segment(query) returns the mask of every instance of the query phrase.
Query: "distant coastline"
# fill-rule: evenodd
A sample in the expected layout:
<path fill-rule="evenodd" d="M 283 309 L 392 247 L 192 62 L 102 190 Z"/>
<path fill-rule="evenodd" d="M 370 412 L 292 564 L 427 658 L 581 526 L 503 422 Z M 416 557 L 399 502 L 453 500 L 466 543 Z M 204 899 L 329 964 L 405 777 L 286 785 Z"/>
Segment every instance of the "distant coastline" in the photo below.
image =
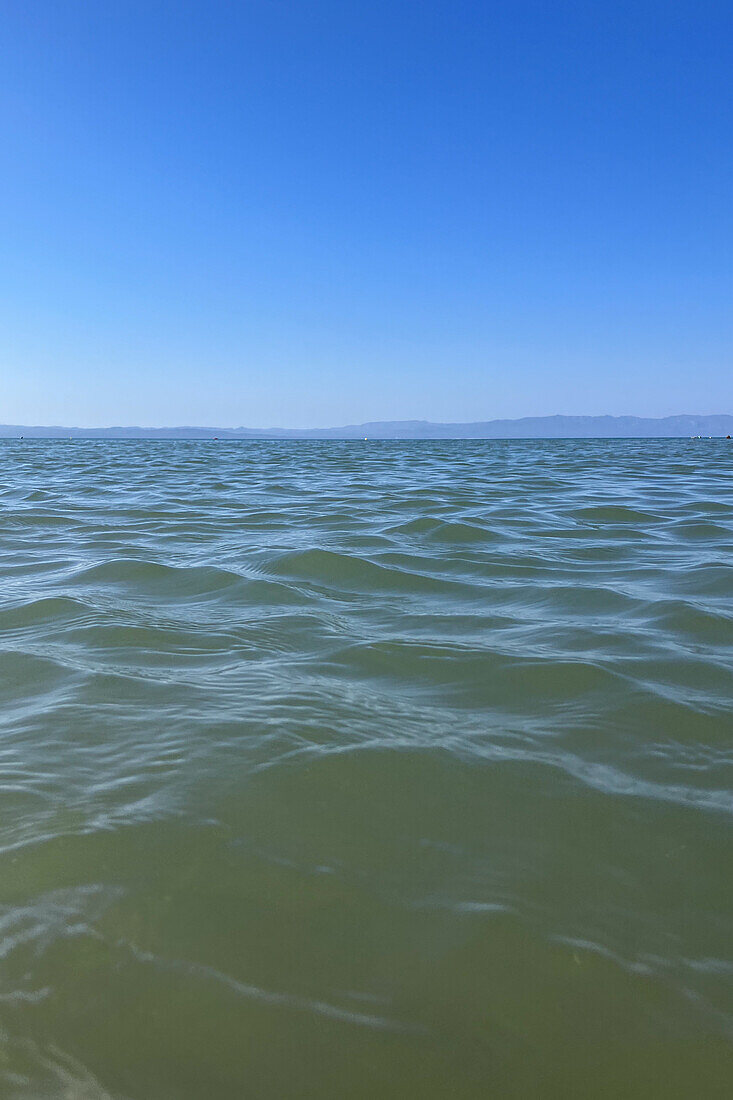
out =
<path fill-rule="evenodd" d="M 89 428 L 52 426 L 0 425 L 0 438 L 23 438 L 162 439 L 217 439 L 224 440 L 254 439 L 379 439 L 590 438 L 613 438 L 723 436 L 733 435 L 733 414 L 698 415 L 683 414 L 661 418 L 646 418 L 630 416 L 565 416 L 561 415 L 464 423 L 437 423 L 421 420 L 371 422 L 340 427 L 305 429 L 269 428 L 230 428 L 189 426 L 156 428 L 131 426 L 127 427 Z"/>

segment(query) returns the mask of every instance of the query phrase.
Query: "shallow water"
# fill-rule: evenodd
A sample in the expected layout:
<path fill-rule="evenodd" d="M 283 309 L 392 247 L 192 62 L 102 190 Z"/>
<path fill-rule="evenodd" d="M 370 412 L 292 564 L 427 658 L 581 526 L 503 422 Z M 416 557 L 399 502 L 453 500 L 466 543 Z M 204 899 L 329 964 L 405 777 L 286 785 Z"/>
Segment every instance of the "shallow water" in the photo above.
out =
<path fill-rule="evenodd" d="M 733 448 L 723 440 L 575 440 L 571 441 L 288 442 L 3 441 L 0 445 L 0 1096 L 11 1098 L 163 1100 L 258 1098 L 729 1097 L 733 1078 Z"/>

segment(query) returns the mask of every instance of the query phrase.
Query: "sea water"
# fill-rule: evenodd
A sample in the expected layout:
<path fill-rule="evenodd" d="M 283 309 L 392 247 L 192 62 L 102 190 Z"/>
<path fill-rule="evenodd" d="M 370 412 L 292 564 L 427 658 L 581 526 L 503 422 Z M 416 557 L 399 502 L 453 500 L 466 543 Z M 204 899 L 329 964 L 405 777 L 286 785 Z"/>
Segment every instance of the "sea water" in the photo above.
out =
<path fill-rule="evenodd" d="M 138 1100 L 556 1097 L 725 1097 L 733 1091 L 733 445 L 723 439 L 390 442 L 4 441 L 0 444 L 0 1093 L 3 1097 Z"/>

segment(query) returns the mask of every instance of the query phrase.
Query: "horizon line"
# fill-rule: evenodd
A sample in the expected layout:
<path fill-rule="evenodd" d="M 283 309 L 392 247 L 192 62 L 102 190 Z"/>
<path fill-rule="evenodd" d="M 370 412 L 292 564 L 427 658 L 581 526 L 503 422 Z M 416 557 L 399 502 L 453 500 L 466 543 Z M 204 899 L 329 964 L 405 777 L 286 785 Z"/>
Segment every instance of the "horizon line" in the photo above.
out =
<path fill-rule="evenodd" d="M 176 438 L 357 438 L 373 436 L 384 438 L 497 438 L 519 436 L 544 437 L 549 429 L 549 437 L 617 437 L 656 436 L 655 427 L 668 428 L 660 436 L 729 435 L 733 432 L 733 413 L 698 414 L 681 413 L 658 417 L 646 417 L 633 414 L 556 414 L 468 421 L 432 421 L 425 419 L 366 421 L 335 426 L 303 428 L 231 426 L 177 425 L 154 426 L 148 425 L 69 426 L 63 425 L 0 424 L 0 437 L 7 438 L 27 435 L 37 438 L 54 438 L 60 435 L 79 438 L 171 437 Z M 588 433 L 593 427 L 606 430 Z M 504 428 L 509 430 L 509 436 L 502 435 Z"/>

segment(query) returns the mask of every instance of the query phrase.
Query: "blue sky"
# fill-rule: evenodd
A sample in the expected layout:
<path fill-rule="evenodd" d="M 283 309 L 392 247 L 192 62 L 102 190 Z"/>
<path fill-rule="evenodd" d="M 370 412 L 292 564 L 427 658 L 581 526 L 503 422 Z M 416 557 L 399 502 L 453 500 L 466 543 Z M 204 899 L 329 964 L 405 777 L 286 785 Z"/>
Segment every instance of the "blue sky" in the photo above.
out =
<path fill-rule="evenodd" d="M 410 0 L 208 0 L 162 3 L 155 0 L 3 0 L 0 44 L 0 423 L 325 425 L 375 419 L 469 420 L 558 413 L 733 412 L 733 104 L 733 9 L 729 3 Z"/>

